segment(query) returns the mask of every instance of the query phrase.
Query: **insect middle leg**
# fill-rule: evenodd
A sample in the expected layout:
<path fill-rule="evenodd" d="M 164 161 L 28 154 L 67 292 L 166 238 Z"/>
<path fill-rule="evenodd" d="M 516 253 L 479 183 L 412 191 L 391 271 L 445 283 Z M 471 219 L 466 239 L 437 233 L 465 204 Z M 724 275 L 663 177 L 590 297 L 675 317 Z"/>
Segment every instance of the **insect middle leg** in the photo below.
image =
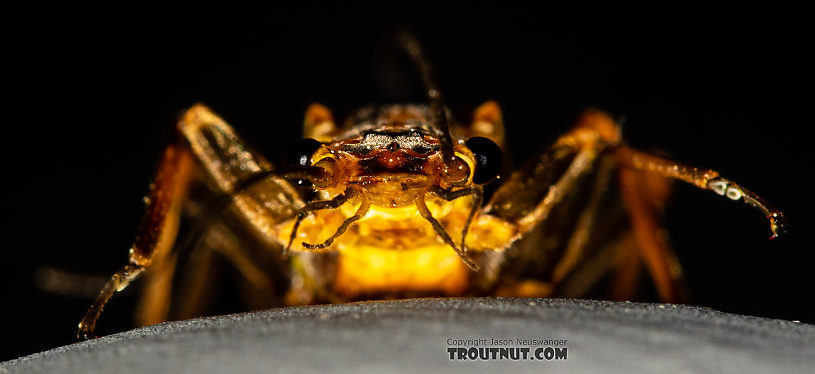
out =
<path fill-rule="evenodd" d="M 609 187 L 618 166 L 614 159 L 605 155 L 596 158 L 592 165 L 582 167 L 577 171 L 573 171 L 574 178 L 556 184 L 550 188 L 563 188 L 569 186 L 568 190 L 561 190 L 562 200 L 553 202 L 550 208 L 551 216 L 546 217 L 539 222 L 541 226 L 530 232 L 529 238 L 535 243 L 524 242 L 519 249 L 525 252 L 523 256 L 537 270 L 532 270 L 525 277 L 508 285 L 500 286 L 504 295 L 544 297 L 559 296 L 580 297 L 594 282 L 585 282 L 605 273 L 610 265 L 598 266 L 583 270 L 587 257 L 596 257 L 597 229 L 608 225 L 606 221 L 599 222 L 600 218 L 608 219 L 609 214 L 603 210 Z M 602 150 L 603 145 L 598 142 L 588 149 L 595 155 Z M 582 275 L 578 277 L 572 276 L 578 269 Z M 574 224 L 563 223 L 574 218 Z M 581 189 L 580 193 L 574 191 L 575 187 Z M 555 261 L 547 258 L 557 256 Z M 609 260 L 602 264 L 611 264 Z M 541 269 L 550 269 L 549 273 Z"/>
<path fill-rule="evenodd" d="M 507 276 L 502 278 L 497 290 L 507 295 L 547 296 L 555 291 L 552 271 L 558 272 L 558 281 L 568 273 L 580 259 L 594 220 L 590 209 L 576 229 L 567 260 L 560 269 L 553 269 L 551 252 L 543 247 L 554 249 L 565 247 L 570 240 L 565 231 L 566 227 L 556 227 L 558 222 L 563 222 L 564 206 L 572 206 L 576 198 L 576 190 L 585 188 L 588 179 L 598 167 L 596 162 L 608 144 L 596 130 L 578 125 L 574 130 L 564 135 L 550 147 L 512 175 L 508 181 L 497 190 L 482 212 L 514 224 L 514 239 L 526 238 L 524 242 L 515 247 L 511 262 L 503 270 Z M 587 188 L 598 191 L 591 195 L 602 195 L 605 183 L 602 179 L 608 179 L 609 170 L 605 170 L 597 182 L 603 186 Z"/>
<path fill-rule="evenodd" d="M 241 298 L 252 310 L 263 309 L 282 303 L 282 299 L 276 296 L 285 290 L 288 274 L 279 253 L 258 242 L 244 233 L 245 227 L 238 227 L 238 223 L 225 213 L 216 221 L 208 224 L 197 245 L 179 259 L 178 274 L 172 284 L 171 313 L 161 318 L 139 323 L 145 325 L 168 320 L 182 320 L 206 315 L 214 306 L 225 276 L 233 276 L 241 285 L 237 288 Z M 144 302 L 147 307 L 155 304 Z M 146 276 L 155 273 L 151 270 Z"/>
<path fill-rule="evenodd" d="M 517 224 L 517 237 L 523 236 L 549 217 L 552 211 L 593 168 L 598 155 L 607 147 L 609 142 L 602 137 L 600 132 L 581 122 L 575 129 L 558 139 L 555 144 L 512 175 L 509 180 L 496 191 L 491 200 L 484 209 L 486 213 Z"/>

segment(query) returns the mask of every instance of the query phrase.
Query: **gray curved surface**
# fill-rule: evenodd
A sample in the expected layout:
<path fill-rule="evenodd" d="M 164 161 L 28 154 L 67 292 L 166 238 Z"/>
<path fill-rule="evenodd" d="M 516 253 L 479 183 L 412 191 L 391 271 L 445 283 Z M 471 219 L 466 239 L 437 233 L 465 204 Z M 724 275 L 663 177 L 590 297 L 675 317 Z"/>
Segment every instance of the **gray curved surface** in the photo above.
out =
<path fill-rule="evenodd" d="M 50 350 L 0 364 L 0 372 L 25 373 L 257 373 L 280 372 L 342 372 L 365 373 L 430 371 L 451 373 L 470 372 L 484 368 L 517 372 L 643 372 L 666 373 L 704 372 L 802 373 L 815 371 L 815 325 L 728 314 L 704 308 L 658 304 L 619 303 L 580 300 L 474 298 L 470 299 L 420 299 L 287 308 L 159 324 Z M 512 347 L 526 347 L 515 339 L 566 339 L 567 358 L 547 360 L 450 360 L 448 350 L 451 339 L 512 339 Z"/>

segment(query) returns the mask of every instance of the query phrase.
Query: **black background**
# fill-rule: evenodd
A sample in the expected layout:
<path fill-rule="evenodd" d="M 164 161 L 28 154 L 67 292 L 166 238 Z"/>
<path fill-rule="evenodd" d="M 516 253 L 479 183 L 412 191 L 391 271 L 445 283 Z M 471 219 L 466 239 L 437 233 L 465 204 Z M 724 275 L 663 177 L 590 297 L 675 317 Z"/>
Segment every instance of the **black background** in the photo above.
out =
<path fill-rule="evenodd" d="M 33 273 L 44 265 L 83 274 L 108 276 L 123 266 L 143 208 L 142 200 L 168 131 L 181 111 L 195 102 L 204 102 L 229 121 L 248 142 L 278 161 L 287 145 L 298 138 L 306 105 L 317 100 L 340 114 L 369 103 L 423 101 L 413 68 L 396 52 L 389 38 L 395 27 L 411 27 L 426 46 L 451 109 L 470 110 L 487 99 L 499 100 L 504 111 L 511 157 L 518 164 L 568 129 L 581 110 L 594 105 L 624 119 L 624 136 L 634 147 L 665 152 L 686 163 L 713 168 L 771 201 L 785 212 L 790 222 L 790 236 L 768 242 L 768 224 L 757 210 L 678 183 L 665 222 L 697 303 L 723 311 L 814 323 L 815 313 L 808 305 L 813 285 L 812 188 L 808 178 L 812 163 L 812 61 L 805 56 L 812 46 L 812 31 L 800 9 L 733 6 L 685 8 L 607 8 L 587 4 L 569 9 L 504 7 L 486 2 L 438 8 L 434 3 L 408 3 L 386 7 L 368 4 L 303 6 L 260 9 L 115 9 L 95 8 L 33 9 L 6 12 L 4 26 L 4 87 L 7 94 L 3 120 L 2 330 L 0 361 L 73 342 L 73 330 L 91 300 L 45 294 L 34 287 Z M 102 320 L 103 333 L 127 324 L 133 294 L 114 299 Z"/>

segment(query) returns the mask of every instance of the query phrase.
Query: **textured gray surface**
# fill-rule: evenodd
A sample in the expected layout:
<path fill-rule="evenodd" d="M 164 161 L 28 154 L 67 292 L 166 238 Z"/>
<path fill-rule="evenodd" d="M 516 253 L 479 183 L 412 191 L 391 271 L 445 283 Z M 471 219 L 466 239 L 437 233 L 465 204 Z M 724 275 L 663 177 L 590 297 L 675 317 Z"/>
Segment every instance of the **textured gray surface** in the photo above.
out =
<path fill-rule="evenodd" d="M 658 373 L 712 372 L 801 373 L 815 371 L 815 326 L 784 321 L 733 315 L 702 308 L 669 305 L 545 299 L 419 299 L 289 308 L 160 324 L 54 349 L 0 364 L 0 372 L 25 373 L 166 373 L 344 372 L 365 373 L 426 371 L 452 373 L 487 368 L 523 372 L 532 371 Z M 472 361 L 450 360 L 447 350 L 450 339 L 565 339 L 568 357 L 564 360 L 538 361 L 508 360 Z"/>

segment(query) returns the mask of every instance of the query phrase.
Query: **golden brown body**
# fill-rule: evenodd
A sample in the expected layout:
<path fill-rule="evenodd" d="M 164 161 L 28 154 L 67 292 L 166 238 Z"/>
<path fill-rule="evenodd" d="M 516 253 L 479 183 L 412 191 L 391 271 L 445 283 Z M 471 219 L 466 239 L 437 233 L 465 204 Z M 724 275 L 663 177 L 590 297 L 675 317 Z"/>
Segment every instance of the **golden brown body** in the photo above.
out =
<path fill-rule="evenodd" d="M 774 235 L 784 230 L 783 215 L 754 194 L 710 170 L 692 168 L 626 147 L 621 140 L 619 128 L 605 113 L 588 110 L 572 129 L 517 171 L 510 174 L 488 195 L 483 187 L 498 175 L 504 132 L 501 112 L 497 104 L 489 101 L 477 109 L 466 127 L 450 121 L 426 66 L 418 64 L 432 105 L 395 105 L 362 110 L 338 127 L 327 108 L 314 104 L 306 112 L 302 152 L 294 154 L 291 168 L 279 169 L 248 148 L 229 125 L 201 104 L 189 109 L 178 124 L 178 140 L 168 146 L 151 189 L 145 218 L 131 252 L 130 264 L 112 277 L 79 325 L 79 336 L 92 337 L 97 319 L 109 298 L 147 270 L 149 290 L 143 300 L 142 324 L 171 319 L 171 310 L 180 310 L 179 317 L 190 316 L 206 296 L 200 287 L 208 272 L 193 271 L 187 288 L 175 293 L 172 283 L 179 259 L 178 222 L 184 210 L 198 219 L 190 258 L 198 261 L 214 251 L 226 257 L 255 289 L 257 298 L 295 304 L 423 295 L 579 296 L 602 276 L 611 273 L 615 279 L 614 297 L 629 298 L 635 287 L 631 276 L 644 263 L 664 300 L 677 301 L 684 299 L 681 270 L 669 246 L 658 236 L 657 212 L 665 198 L 665 178 L 678 179 L 757 207 L 769 218 Z M 261 267 L 251 248 L 260 248 L 274 258 Z M 406 50 L 419 60 L 418 47 L 406 41 Z M 180 295 L 180 306 L 170 307 L 172 294 Z M 615 176 L 619 179 L 619 195 L 612 194 Z"/>

